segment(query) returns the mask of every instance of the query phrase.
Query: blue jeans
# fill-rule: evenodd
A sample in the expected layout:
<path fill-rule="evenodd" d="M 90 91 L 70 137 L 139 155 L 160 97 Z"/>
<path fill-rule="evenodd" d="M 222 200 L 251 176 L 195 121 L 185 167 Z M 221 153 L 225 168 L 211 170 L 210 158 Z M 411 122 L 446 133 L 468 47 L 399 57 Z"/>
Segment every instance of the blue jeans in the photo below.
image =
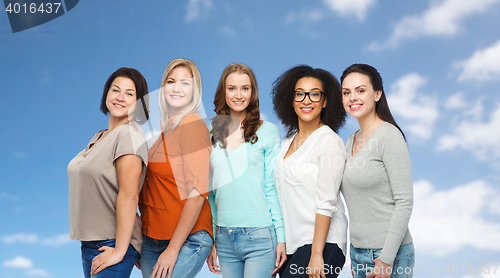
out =
<path fill-rule="evenodd" d="M 98 249 L 105 246 L 115 247 L 115 239 L 111 239 L 109 240 L 87 241 L 82 241 L 81 247 L 82 257 L 82 262 L 84 274 L 84 278 L 126 278 L 130 277 L 133 267 L 136 262 L 139 258 L 139 253 L 134 248 L 130 243 L 126 253 L 123 259 L 120 263 L 108 267 L 103 270 L 94 276 L 90 274 L 92 263 L 93 258 L 101 253 Z"/>
<path fill-rule="evenodd" d="M 370 273 L 374 266 L 374 259 L 379 257 L 382 249 L 366 249 L 356 248 L 351 245 L 350 248 L 352 265 L 354 276 L 354 278 L 365 278 Z M 413 243 L 409 243 L 407 244 L 401 245 L 398 251 L 393 264 L 391 278 L 411 278 L 413 275 L 413 270 L 415 262 L 414 249 Z"/>
<path fill-rule="evenodd" d="M 275 269 L 277 240 L 274 226 L 253 228 L 231 227 L 216 227 L 216 244 L 222 276 L 230 278 L 259 278 L 274 277 L 270 274 Z"/>
<path fill-rule="evenodd" d="M 172 271 L 171 278 L 188 278 L 195 277 L 200 271 L 211 250 L 213 244 L 213 240 L 210 234 L 204 230 L 200 230 L 188 236 L 180 249 L 176 262 Z M 151 238 L 143 234 L 143 242 L 140 263 L 141 271 L 144 278 L 150 278 L 153 271 L 153 268 L 162 252 L 168 247 L 170 240 L 159 240 Z"/>

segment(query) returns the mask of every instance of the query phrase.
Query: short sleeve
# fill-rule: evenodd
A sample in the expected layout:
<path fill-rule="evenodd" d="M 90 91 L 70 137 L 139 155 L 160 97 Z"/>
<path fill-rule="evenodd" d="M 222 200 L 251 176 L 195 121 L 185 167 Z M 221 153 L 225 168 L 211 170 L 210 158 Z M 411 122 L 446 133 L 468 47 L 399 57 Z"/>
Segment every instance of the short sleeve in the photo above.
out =
<path fill-rule="evenodd" d="M 148 157 L 148 151 L 146 139 L 144 134 L 142 130 L 138 130 L 132 126 L 128 130 L 125 125 L 121 130 L 117 140 L 113 161 L 124 155 L 133 154 L 139 157 L 143 161 L 144 165 L 147 165 Z"/>
<path fill-rule="evenodd" d="M 211 147 L 209 132 L 207 127 L 199 115 L 195 114 L 191 114 L 185 117 L 179 126 L 180 132 L 180 141 L 179 143 L 184 166 L 183 168 L 186 186 L 186 193 L 188 194 L 195 188 L 205 199 L 207 196 L 209 191 L 208 187 L 209 181 L 209 174 Z"/>

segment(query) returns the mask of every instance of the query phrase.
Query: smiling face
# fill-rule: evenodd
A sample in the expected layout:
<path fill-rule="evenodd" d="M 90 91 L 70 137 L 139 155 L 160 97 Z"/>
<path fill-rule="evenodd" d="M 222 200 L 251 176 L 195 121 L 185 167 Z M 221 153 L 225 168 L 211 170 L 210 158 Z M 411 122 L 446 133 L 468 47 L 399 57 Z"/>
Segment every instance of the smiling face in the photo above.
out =
<path fill-rule="evenodd" d="M 128 121 L 132 118 L 135 111 L 135 104 L 137 99 L 136 94 L 136 90 L 135 83 L 130 79 L 126 77 L 116 77 L 113 81 L 107 94 L 106 101 L 106 107 L 108 108 L 110 117 L 119 122 L 123 122 Z"/>
<path fill-rule="evenodd" d="M 375 108 L 376 102 L 381 98 L 382 91 L 374 91 L 369 77 L 363 74 L 354 72 L 347 75 L 343 81 L 342 86 L 343 104 L 345 111 L 358 120 L 367 116 L 375 116 Z"/>
<path fill-rule="evenodd" d="M 173 69 L 168 75 L 164 85 L 165 98 L 169 106 L 170 112 L 171 117 L 175 116 L 181 113 L 184 107 L 191 102 L 193 95 L 193 77 L 190 71 L 186 67 L 180 66 Z"/>
<path fill-rule="evenodd" d="M 293 106 L 299 120 L 299 129 L 301 124 L 307 123 L 314 124 L 319 124 L 321 120 L 320 117 L 322 109 L 326 106 L 327 103 L 324 95 L 319 102 L 312 102 L 309 94 L 301 102 L 293 101 Z M 319 79 L 311 77 L 303 77 L 297 81 L 295 87 L 295 91 L 300 91 L 309 92 L 317 90 L 324 92 L 322 83 Z"/>
<path fill-rule="evenodd" d="M 246 114 L 246 109 L 251 101 L 252 91 L 251 81 L 248 75 L 236 72 L 227 76 L 226 81 L 226 103 L 229 107 L 231 116 L 239 117 L 241 121 L 245 116 Z"/>

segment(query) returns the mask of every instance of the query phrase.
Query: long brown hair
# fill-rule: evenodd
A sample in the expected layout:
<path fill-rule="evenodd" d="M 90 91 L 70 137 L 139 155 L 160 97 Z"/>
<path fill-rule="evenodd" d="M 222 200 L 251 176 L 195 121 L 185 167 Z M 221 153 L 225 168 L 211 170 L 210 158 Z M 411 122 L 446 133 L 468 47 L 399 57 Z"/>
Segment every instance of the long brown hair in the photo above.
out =
<path fill-rule="evenodd" d="M 341 84 L 343 81 L 350 73 L 359 73 L 368 76 L 374 91 L 381 91 L 381 96 L 379 100 L 375 105 L 375 110 L 378 116 L 384 121 L 388 122 L 392 124 L 399 129 L 406 142 L 406 138 L 401 128 L 398 126 L 391 113 L 389 107 L 383 88 L 383 82 L 380 73 L 373 67 L 369 65 L 365 64 L 353 64 L 345 69 L 341 77 Z"/>
<path fill-rule="evenodd" d="M 252 92 L 250 102 L 247 108 L 246 107 L 247 112 L 246 116 L 242 123 L 245 142 L 251 142 L 252 144 L 258 141 L 258 138 L 256 134 L 257 129 L 261 126 L 258 93 L 258 87 L 256 78 L 253 72 L 247 65 L 238 63 L 232 63 L 224 69 L 217 87 L 214 100 L 215 111 L 217 115 L 212 120 L 212 136 L 211 141 L 214 146 L 218 141 L 221 148 L 226 148 L 227 143 L 226 139 L 229 135 L 230 113 L 230 109 L 226 102 L 226 81 L 228 76 L 233 73 L 246 74 L 250 79 Z"/>

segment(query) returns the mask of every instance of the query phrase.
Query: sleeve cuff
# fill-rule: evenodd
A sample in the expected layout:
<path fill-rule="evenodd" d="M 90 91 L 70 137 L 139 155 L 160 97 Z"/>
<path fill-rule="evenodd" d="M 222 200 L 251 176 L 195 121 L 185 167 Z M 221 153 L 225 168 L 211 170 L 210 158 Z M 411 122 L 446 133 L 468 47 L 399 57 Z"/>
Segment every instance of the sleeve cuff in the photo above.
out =
<path fill-rule="evenodd" d="M 334 213 L 337 210 L 335 209 L 336 210 L 331 210 L 321 209 L 317 208 L 319 209 L 316 209 L 316 214 L 320 214 L 325 216 L 332 217 Z"/>
<path fill-rule="evenodd" d="M 286 242 L 285 239 L 285 232 L 284 227 L 277 227 L 279 228 L 275 228 L 276 233 L 277 237 L 277 241 L 280 242 Z"/>

